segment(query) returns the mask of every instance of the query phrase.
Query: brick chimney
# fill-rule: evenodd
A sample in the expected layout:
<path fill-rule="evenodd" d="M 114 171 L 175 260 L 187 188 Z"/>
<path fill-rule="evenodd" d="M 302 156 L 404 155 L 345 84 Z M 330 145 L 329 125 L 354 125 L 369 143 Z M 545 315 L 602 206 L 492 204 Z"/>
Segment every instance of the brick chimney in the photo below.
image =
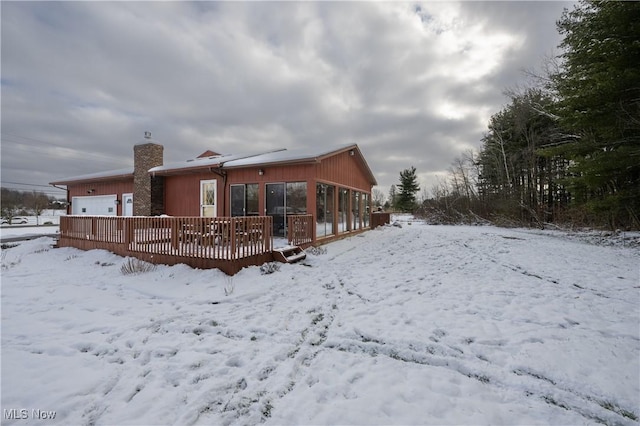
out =
<path fill-rule="evenodd" d="M 138 144 L 134 146 L 134 204 L 133 214 L 137 216 L 148 216 L 161 214 L 163 207 L 162 192 L 162 181 L 151 176 L 148 171 L 154 167 L 163 165 L 163 146 L 152 141 L 151 132 L 145 132 L 143 143 Z"/>

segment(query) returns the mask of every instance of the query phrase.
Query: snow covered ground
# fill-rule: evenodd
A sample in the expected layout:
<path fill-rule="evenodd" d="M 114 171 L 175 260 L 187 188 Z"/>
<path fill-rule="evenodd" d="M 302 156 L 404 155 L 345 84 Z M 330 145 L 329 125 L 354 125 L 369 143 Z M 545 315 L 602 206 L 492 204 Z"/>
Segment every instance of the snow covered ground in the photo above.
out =
<path fill-rule="evenodd" d="M 389 226 L 324 246 L 326 253 L 309 254 L 304 264 L 282 265 L 279 271 L 263 276 L 258 267 L 247 268 L 231 278 L 215 270 L 195 270 L 180 264 L 135 275 L 120 272 L 127 259 L 99 250 L 51 249 L 52 239 L 42 237 L 2 251 L 2 394 L 3 424 L 38 424 L 37 416 L 48 417 L 48 424 L 308 424 L 605 424 L 637 425 L 640 407 L 640 252 L 638 248 L 594 245 L 558 232 L 486 227 L 430 226 L 406 219 L 402 227 Z"/>
<path fill-rule="evenodd" d="M 10 228 L 4 228 L 0 229 L 0 238 L 4 240 L 8 238 L 30 238 L 35 236 L 48 235 L 54 235 L 59 233 L 59 225 L 55 225 L 51 226 L 47 225 L 41 225 L 39 226 L 24 226 L 20 227 L 14 226 Z"/>

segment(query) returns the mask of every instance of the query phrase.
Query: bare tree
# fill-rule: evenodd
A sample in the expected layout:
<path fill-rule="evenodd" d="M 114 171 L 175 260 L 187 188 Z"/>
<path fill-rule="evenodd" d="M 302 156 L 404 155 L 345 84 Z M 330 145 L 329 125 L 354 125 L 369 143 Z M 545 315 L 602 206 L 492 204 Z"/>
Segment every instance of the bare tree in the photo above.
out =
<path fill-rule="evenodd" d="M 385 201 L 385 196 L 383 191 L 377 188 L 374 188 L 372 192 L 372 198 L 373 204 L 377 207 L 379 207 L 383 205 Z"/>

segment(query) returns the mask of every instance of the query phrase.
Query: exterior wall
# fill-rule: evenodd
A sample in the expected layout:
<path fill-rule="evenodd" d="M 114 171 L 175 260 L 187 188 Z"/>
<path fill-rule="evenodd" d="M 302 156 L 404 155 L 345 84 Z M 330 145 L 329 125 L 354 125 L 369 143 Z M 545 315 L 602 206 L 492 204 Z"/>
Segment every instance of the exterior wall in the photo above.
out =
<path fill-rule="evenodd" d="M 226 185 L 224 176 L 213 172 L 205 172 L 182 175 L 164 176 L 164 212 L 170 216 L 200 216 L 200 181 L 205 180 L 217 179 L 218 198 L 217 216 L 231 216 L 230 199 L 230 184 L 259 184 L 259 211 L 264 215 L 266 208 L 265 183 L 297 182 L 307 182 L 308 188 L 312 188 L 307 199 L 307 211 L 312 213 L 315 209 L 315 182 L 314 177 L 315 165 L 290 165 L 288 166 L 260 167 L 243 169 L 231 169 L 226 171 Z M 264 171 L 263 175 L 258 174 L 260 169 Z"/>
<path fill-rule="evenodd" d="M 359 190 L 360 191 L 370 193 L 372 185 L 368 180 L 360 162 L 356 156 L 351 156 L 348 152 L 344 152 L 337 155 L 324 159 L 316 167 L 315 175 L 318 181 L 329 183 L 334 183 L 346 188 Z"/>
<path fill-rule="evenodd" d="M 244 169 L 232 169 L 227 171 L 227 188 L 224 194 L 224 215 L 230 215 L 230 195 L 229 186 L 233 184 L 259 184 L 259 211 L 262 215 L 266 213 L 266 202 L 265 183 L 272 183 L 299 182 L 307 182 L 308 189 L 315 185 L 314 175 L 315 171 L 314 165 L 305 164 L 301 165 L 275 166 L 250 168 Z M 312 212 L 315 207 L 315 190 L 313 190 L 313 204 L 310 204 L 311 193 L 307 195 L 307 211 Z M 259 175 L 259 170 L 263 170 L 263 175 Z"/>
<path fill-rule="evenodd" d="M 152 178 L 148 171 L 150 169 L 163 164 L 163 146 L 161 145 L 150 142 L 134 146 L 134 215 L 139 216 L 149 216 L 153 214 L 153 210 L 157 211 L 157 207 L 152 204 Z"/>
<path fill-rule="evenodd" d="M 223 177 L 218 174 L 211 172 L 204 172 L 185 175 L 164 176 L 164 210 L 167 215 L 172 216 L 200 216 L 200 181 L 216 179 L 218 192 L 217 215 L 220 216 L 228 215 L 222 212 L 221 201 L 223 192 Z"/>
<path fill-rule="evenodd" d="M 122 194 L 131 193 L 133 192 L 133 179 L 129 180 L 111 181 L 87 183 L 71 184 L 67 185 L 68 193 L 68 197 L 67 202 L 71 203 L 72 197 L 110 195 L 115 194 L 120 202 L 117 206 L 117 215 L 122 216 Z M 70 204 L 66 213 L 71 214 L 72 210 L 72 206 Z"/>

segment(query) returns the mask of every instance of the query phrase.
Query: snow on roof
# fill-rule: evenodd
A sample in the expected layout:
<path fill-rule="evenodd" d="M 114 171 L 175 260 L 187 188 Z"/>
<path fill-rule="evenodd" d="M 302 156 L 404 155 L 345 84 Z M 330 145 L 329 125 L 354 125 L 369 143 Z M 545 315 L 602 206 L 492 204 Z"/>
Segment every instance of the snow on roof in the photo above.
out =
<path fill-rule="evenodd" d="M 224 167 L 243 167 L 260 165 L 287 162 L 312 160 L 356 145 L 350 144 L 331 148 L 323 147 L 293 149 L 289 150 L 285 149 L 256 155 L 240 159 L 228 161 L 224 161 Z"/>
<path fill-rule="evenodd" d="M 208 167 L 218 167 L 227 162 L 245 157 L 247 155 L 238 155 L 226 154 L 224 155 L 217 155 L 205 157 L 197 157 L 197 158 L 184 161 L 174 162 L 168 163 L 160 166 L 154 167 L 149 170 L 150 173 L 165 172 L 176 170 L 190 169 Z"/>
<path fill-rule="evenodd" d="M 97 180 L 116 177 L 121 176 L 123 177 L 129 175 L 133 176 L 134 170 L 132 166 L 127 168 L 119 169 L 88 174 L 77 176 L 69 177 L 49 183 L 53 185 L 57 184 L 61 184 L 63 185 L 69 182 L 82 181 Z"/>
<path fill-rule="evenodd" d="M 149 173 L 166 173 L 205 168 L 238 168 L 282 163 L 316 161 L 325 156 L 352 148 L 357 148 L 356 143 L 343 145 L 306 148 L 282 149 L 251 155 L 236 155 L 230 154 L 205 156 L 183 161 L 169 163 L 149 169 Z M 133 176 L 134 171 L 132 167 L 124 169 L 114 170 L 60 179 L 50 184 L 65 184 L 70 182 L 84 181 L 111 178 L 129 175 Z"/>
<path fill-rule="evenodd" d="M 164 165 L 155 167 L 149 170 L 150 173 L 158 173 L 207 167 L 215 167 L 232 168 L 286 162 L 311 160 L 354 145 L 346 145 L 337 148 L 329 149 L 325 148 L 299 149 L 293 149 L 291 150 L 283 149 L 250 155 L 217 155 L 206 157 L 200 157 L 186 161 L 174 162 L 168 163 Z"/>

